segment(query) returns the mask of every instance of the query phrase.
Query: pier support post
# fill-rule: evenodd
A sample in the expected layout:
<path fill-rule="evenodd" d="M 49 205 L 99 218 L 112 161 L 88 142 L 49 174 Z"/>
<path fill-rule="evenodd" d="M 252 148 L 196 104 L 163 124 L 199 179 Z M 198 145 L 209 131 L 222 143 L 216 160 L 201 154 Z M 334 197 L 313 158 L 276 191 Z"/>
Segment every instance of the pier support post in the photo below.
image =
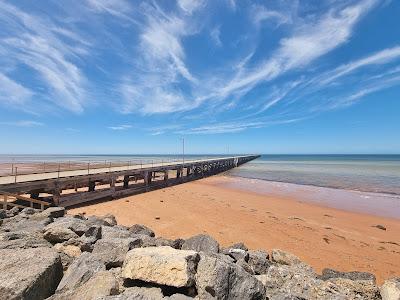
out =
<path fill-rule="evenodd" d="M 169 177 L 168 170 L 165 170 L 164 173 L 164 181 L 168 181 L 168 175 Z"/>
<path fill-rule="evenodd" d="M 123 182 L 123 186 L 124 188 L 128 188 L 129 184 L 129 175 L 125 175 L 124 178 Z"/>
<path fill-rule="evenodd" d="M 95 190 L 96 182 L 94 181 L 89 181 L 88 190 L 90 192 L 96 191 Z"/>
<path fill-rule="evenodd" d="M 56 206 L 58 206 L 60 202 L 61 193 L 60 189 L 56 188 L 53 192 L 53 201 Z"/>
<path fill-rule="evenodd" d="M 144 182 L 146 186 L 147 186 L 151 183 L 152 173 L 153 172 L 145 171 L 144 174 Z"/>

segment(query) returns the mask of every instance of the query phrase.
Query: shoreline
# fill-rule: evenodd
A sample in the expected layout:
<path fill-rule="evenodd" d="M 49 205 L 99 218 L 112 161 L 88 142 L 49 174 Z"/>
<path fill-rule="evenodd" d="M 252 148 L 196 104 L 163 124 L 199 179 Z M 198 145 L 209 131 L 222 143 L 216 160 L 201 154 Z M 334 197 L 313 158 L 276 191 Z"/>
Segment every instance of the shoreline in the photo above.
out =
<path fill-rule="evenodd" d="M 68 210 L 73 214 L 84 213 L 88 215 L 104 215 L 108 213 L 115 215 L 119 224 L 129 226 L 135 224 L 143 224 L 153 229 L 157 235 L 172 239 L 180 237 L 187 238 L 199 233 L 207 233 L 217 239 L 223 247 L 242 240 L 250 249 L 266 249 L 279 248 L 292 252 L 320 272 L 325 268 L 331 268 L 343 271 L 364 271 L 374 273 L 379 283 L 391 277 L 400 276 L 400 241 L 398 235 L 400 231 L 400 222 L 395 219 L 345 211 L 306 202 L 296 197 L 270 196 L 232 188 L 221 185 L 221 179 L 234 181 L 231 177 L 215 176 L 208 178 L 142 194 L 105 202 L 91 204 Z M 375 225 L 383 225 L 387 230 L 377 229 Z"/>

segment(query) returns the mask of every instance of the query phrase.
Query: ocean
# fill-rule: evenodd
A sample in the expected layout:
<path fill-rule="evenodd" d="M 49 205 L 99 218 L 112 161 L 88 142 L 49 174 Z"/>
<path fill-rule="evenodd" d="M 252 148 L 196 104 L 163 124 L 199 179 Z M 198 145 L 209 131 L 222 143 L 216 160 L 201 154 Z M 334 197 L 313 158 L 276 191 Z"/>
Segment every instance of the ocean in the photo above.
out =
<path fill-rule="evenodd" d="M 400 155 L 262 155 L 259 159 L 252 161 L 237 168 L 230 170 L 227 174 L 233 176 L 277 182 L 281 182 L 323 187 L 377 193 L 400 195 Z"/>

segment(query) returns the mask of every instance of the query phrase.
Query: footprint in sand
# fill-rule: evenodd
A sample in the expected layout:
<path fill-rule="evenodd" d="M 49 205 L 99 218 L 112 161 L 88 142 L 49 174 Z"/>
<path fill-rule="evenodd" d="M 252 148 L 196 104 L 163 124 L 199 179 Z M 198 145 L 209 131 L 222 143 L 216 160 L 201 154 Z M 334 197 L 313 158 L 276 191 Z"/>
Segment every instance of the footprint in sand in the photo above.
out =
<path fill-rule="evenodd" d="M 330 241 L 327 237 L 323 237 L 323 240 L 328 244 L 330 244 Z"/>
<path fill-rule="evenodd" d="M 259 223 L 264 224 L 265 222 L 264 221 L 260 221 Z"/>
<path fill-rule="evenodd" d="M 329 217 L 332 218 L 333 216 L 328 214 L 324 214 L 325 217 Z"/>
<path fill-rule="evenodd" d="M 250 209 L 251 212 L 257 212 L 257 209 Z"/>
<path fill-rule="evenodd" d="M 378 229 L 386 231 L 386 227 L 382 225 L 378 224 L 377 225 L 373 225 L 370 227 L 374 227 Z"/>
<path fill-rule="evenodd" d="M 332 230 L 332 227 L 323 227 L 328 230 Z"/>
<path fill-rule="evenodd" d="M 294 216 L 292 217 L 288 217 L 289 220 L 295 220 L 304 221 L 304 220 L 298 217 Z"/>

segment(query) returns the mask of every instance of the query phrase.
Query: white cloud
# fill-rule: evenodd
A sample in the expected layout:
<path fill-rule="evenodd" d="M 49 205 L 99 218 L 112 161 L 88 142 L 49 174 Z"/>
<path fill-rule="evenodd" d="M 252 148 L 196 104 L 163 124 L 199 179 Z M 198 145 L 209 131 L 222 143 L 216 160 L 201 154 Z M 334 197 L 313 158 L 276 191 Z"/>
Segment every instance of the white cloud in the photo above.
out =
<path fill-rule="evenodd" d="M 4 21 L 8 29 L 1 34 L 0 47 L 3 47 L 9 56 L 13 58 L 16 64 L 21 64 L 28 67 L 41 77 L 43 83 L 48 91 L 48 96 L 58 105 L 74 112 L 82 112 L 85 100 L 85 92 L 84 85 L 86 80 L 78 66 L 72 62 L 71 57 L 82 55 L 82 49 L 86 47 L 85 43 L 79 43 L 75 46 L 70 44 L 66 44 L 56 33 L 64 35 L 69 31 L 65 30 L 55 30 L 57 27 L 47 19 L 37 17 L 28 14 L 11 5 L 2 2 L 0 5 L 0 19 Z"/>
<path fill-rule="evenodd" d="M 10 126 L 21 127 L 34 127 L 43 126 L 44 124 L 40 122 L 29 120 L 22 120 L 18 121 L 14 121 L 4 122 L 0 122 L 0 125 Z"/>
<path fill-rule="evenodd" d="M 121 124 L 123 125 L 113 126 L 109 126 L 108 129 L 121 131 L 122 130 L 127 130 L 132 128 L 132 125 L 126 124 Z"/>
<path fill-rule="evenodd" d="M 124 0 L 86 0 L 87 3 L 90 8 L 97 12 L 102 13 L 107 13 L 121 18 L 130 19 L 129 15 L 132 11 L 132 8 L 128 1 Z"/>
<path fill-rule="evenodd" d="M 253 22 L 258 26 L 263 22 L 266 21 L 272 21 L 278 25 L 278 26 L 286 23 L 290 23 L 291 21 L 290 15 L 286 13 L 281 12 L 267 9 L 264 5 L 258 5 L 254 4 L 252 8 L 251 13 L 251 17 Z"/>
<path fill-rule="evenodd" d="M 215 26 L 210 32 L 210 36 L 213 41 L 214 42 L 216 46 L 221 47 L 222 45 L 222 43 L 220 37 L 221 31 L 220 33 L 220 28 L 219 26 Z"/>
<path fill-rule="evenodd" d="M 400 46 L 396 46 L 396 47 L 385 49 L 371 55 L 355 61 L 349 63 L 341 66 L 337 68 L 328 74 L 327 78 L 323 79 L 319 84 L 325 84 L 329 83 L 338 78 L 346 75 L 363 67 L 373 65 L 379 65 L 388 63 L 400 58 Z"/>
<path fill-rule="evenodd" d="M 364 14 L 373 6 L 376 1 L 372 0 L 367 0 L 353 6 L 347 7 L 338 11 L 332 11 L 320 17 L 314 22 L 306 23 L 299 27 L 291 37 L 282 39 L 280 43 L 280 47 L 276 50 L 272 57 L 263 63 L 258 67 L 249 70 L 239 77 L 237 77 L 220 90 L 220 96 L 225 97 L 238 90 L 251 86 L 252 87 L 261 82 L 271 80 L 284 73 L 291 70 L 303 67 L 348 41 L 352 33 L 353 28 Z"/>
<path fill-rule="evenodd" d="M 4 74 L 0 73 L 0 102 L 1 102 L 13 105 L 21 105 L 32 97 L 34 93 L 32 91 L 11 79 Z"/>
<path fill-rule="evenodd" d="M 190 15 L 191 14 L 197 10 L 198 10 L 206 5 L 206 0 L 178 0 L 178 4 L 181 9 L 186 13 Z"/>

